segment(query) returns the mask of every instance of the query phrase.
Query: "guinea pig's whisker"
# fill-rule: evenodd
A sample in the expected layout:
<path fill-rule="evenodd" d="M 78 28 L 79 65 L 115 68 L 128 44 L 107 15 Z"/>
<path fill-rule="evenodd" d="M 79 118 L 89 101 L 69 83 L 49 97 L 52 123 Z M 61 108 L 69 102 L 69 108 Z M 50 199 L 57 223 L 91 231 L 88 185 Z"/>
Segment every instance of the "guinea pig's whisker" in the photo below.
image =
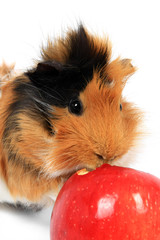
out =
<path fill-rule="evenodd" d="M 33 96 L 32 95 L 32 99 L 37 103 L 39 103 L 43 106 L 46 107 L 46 108 L 51 110 L 51 105 L 48 104 L 44 102 Z"/>
<path fill-rule="evenodd" d="M 56 167 L 54 167 L 54 163 L 52 169 L 55 169 L 53 170 L 57 171 L 63 166 L 65 165 L 63 164 L 70 163 L 71 164 L 75 159 L 75 157 L 71 157 L 73 158 L 70 158 L 61 163 L 56 165 Z M 51 162 L 52 165 L 52 161 L 54 160 L 49 161 Z M 58 156 L 57 159 L 59 158 Z"/>
<path fill-rule="evenodd" d="M 55 94 L 59 95 L 60 98 L 58 98 L 47 92 L 43 89 L 37 88 L 39 87 L 26 83 L 22 83 L 25 85 L 35 89 L 36 90 L 38 90 L 40 96 L 42 97 L 40 92 L 43 92 L 44 93 L 52 99 L 54 99 L 58 101 L 59 100 L 64 100 L 64 97 L 63 96 L 58 93 L 60 92 L 58 92 L 54 89 L 50 89 L 47 87 L 45 87 L 54 93 L 57 93 Z"/>
<path fill-rule="evenodd" d="M 41 108 L 36 104 L 35 105 L 36 109 L 37 109 L 41 112 L 45 114 L 48 112 L 46 111 Z M 36 100 L 38 99 L 33 98 L 34 100 L 44 106 L 46 105 L 42 102 L 40 101 L 38 101 Z M 52 106 L 47 106 L 46 104 L 47 109 L 49 109 L 51 113 L 53 110 L 51 107 Z M 43 118 L 45 118 L 44 115 Z"/>
<path fill-rule="evenodd" d="M 54 171 L 57 171 L 61 169 L 61 167 L 63 167 L 65 165 L 67 164 L 65 163 L 70 164 L 66 166 L 69 167 L 67 166 L 72 166 L 73 161 L 74 163 L 77 162 L 78 164 L 79 161 L 75 159 L 77 158 L 74 157 L 72 157 L 68 159 L 61 163 L 56 165 L 55 167 L 54 164 L 52 165 L 54 166 L 50 169 L 54 169 Z M 50 164 L 52 164 L 53 162 L 53 158 L 51 161 L 50 159 Z M 57 160 L 59 157 L 60 156 L 57 156 Z"/>

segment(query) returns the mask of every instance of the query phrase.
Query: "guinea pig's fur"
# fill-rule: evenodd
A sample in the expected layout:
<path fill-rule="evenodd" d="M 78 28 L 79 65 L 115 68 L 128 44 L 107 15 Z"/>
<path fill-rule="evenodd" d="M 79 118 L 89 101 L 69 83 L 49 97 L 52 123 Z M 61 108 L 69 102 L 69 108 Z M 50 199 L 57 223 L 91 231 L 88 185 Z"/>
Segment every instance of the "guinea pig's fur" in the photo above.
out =
<path fill-rule="evenodd" d="M 17 74 L 13 73 L 13 66 L 8 67 L 5 63 L 0 68 L 0 77 L 2 81 L 1 88 L 0 111 L 0 201 L 5 202 L 12 203 L 18 206 L 21 204 L 40 207 L 50 202 L 57 194 L 64 181 L 72 174 L 83 167 L 92 170 L 100 166 L 104 163 L 115 163 L 134 146 L 139 133 L 138 128 L 141 114 L 132 104 L 127 102 L 122 96 L 122 92 L 128 77 L 136 71 L 130 60 L 118 58 L 111 62 L 111 45 L 107 39 L 102 39 L 92 35 L 81 25 L 75 30 L 70 30 L 67 34 L 65 38 L 59 38 L 53 42 L 49 40 L 46 47 L 42 47 L 41 58 L 33 68 L 23 73 Z"/>

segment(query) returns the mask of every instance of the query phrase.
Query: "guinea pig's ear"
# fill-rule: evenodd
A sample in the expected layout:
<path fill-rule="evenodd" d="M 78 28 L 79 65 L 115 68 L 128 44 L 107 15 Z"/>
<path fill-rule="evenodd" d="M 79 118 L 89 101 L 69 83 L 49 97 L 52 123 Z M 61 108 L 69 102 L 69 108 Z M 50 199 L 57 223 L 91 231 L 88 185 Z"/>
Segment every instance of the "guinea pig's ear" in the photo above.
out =
<path fill-rule="evenodd" d="M 54 61 L 44 61 L 46 62 L 42 62 L 38 63 L 36 70 L 38 72 L 42 72 L 40 73 L 45 72 L 51 72 L 56 74 L 57 73 L 63 70 L 62 64 L 58 62 Z"/>
<path fill-rule="evenodd" d="M 127 80 L 136 70 L 136 69 L 131 63 L 131 59 L 122 59 L 118 58 L 116 59 L 110 63 L 108 65 L 106 69 L 107 76 L 108 76 L 110 80 L 114 82 L 114 85 L 117 85 L 123 87 L 125 84 Z"/>
<path fill-rule="evenodd" d="M 26 74 L 32 82 L 36 85 L 38 84 L 43 85 L 44 82 L 46 85 L 46 79 L 50 79 L 51 76 L 53 80 L 54 75 L 56 78 L 63 69 L 63 65 L 60 63 L 56 61 L 45 61 L 37 64 L 37 67 L 32 70 L 27 72 Z"/>
<path fill-rule="evenodd" d="M 129 59 L 121 59 L 120 62 L 124 68 L 133 68 L 133 64 L 132 66 L 131 62 L 133 60 Z"/>

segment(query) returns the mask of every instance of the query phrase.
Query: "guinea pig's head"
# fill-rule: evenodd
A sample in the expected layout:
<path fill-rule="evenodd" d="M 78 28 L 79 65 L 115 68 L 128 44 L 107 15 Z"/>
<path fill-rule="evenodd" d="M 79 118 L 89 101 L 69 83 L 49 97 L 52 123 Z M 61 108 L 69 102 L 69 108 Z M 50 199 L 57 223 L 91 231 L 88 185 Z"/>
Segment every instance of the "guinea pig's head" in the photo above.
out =
<path fill-rule="evenodd" d="M 14 90 L 17 99 L 12 104 L 12 112 L 11 116 L 17 124 L 16 126 L 19 133 L 16 144 L 18 154 L 38 168 L 40 168 L 42 172 L 51 177 L 55 177 L 76 171 L 81 168 L 94 169 L 104 163 L 116 162 L 116 160 L 121 158 L 135 143 L 138 133 L 138 126 L 140 115 L 136 109 L 122 97 L 122 92 L 128 77 L 134 73 L 135 69 L 131 64 L 129 59 L 118 59 L 111 61 L 111 48 L 108 41 L 91 35 L 85 30 L 83 26 L 80 26 L 77 31 L 70 31 L 65 38 L 59 39 L 53 43 L 49 41 L 47 47 L 42 49 L 42 59 L 35 68 L 25 73 L 25 76 L 17 78 L 14 83 Z"/>

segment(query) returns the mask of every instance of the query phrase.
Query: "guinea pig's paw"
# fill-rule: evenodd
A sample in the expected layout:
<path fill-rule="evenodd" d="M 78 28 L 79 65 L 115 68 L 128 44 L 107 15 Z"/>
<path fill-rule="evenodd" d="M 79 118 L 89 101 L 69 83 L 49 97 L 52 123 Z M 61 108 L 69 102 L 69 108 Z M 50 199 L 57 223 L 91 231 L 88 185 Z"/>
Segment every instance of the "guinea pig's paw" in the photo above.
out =
<path fill-rule="evenodd" d="M 11 78 L 14 73 L 14 70 L 15 64 L 8 65 L 4 62 L 2 62 L 2 64 L 0 66 L 0 81 L 2 84 Z"/>

